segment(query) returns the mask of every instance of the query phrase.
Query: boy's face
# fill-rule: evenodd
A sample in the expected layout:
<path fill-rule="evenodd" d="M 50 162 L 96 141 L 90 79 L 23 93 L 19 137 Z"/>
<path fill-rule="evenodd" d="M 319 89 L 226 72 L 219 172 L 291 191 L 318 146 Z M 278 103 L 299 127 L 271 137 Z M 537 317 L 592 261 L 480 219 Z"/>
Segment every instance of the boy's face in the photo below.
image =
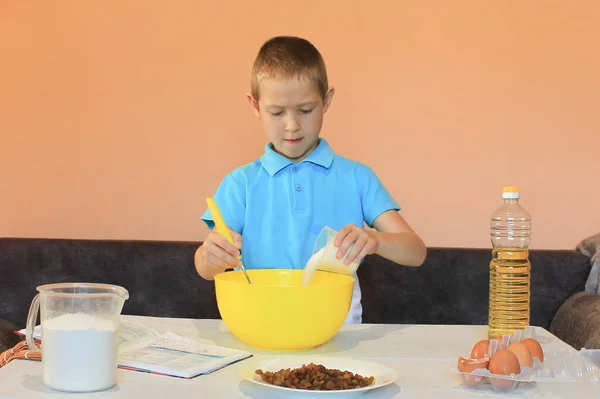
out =
<path fill-rule="evenodd" d="M 298 162 L 305 158 L 310 152 L 316 148 L 323 120 L 323 116 L 330 104 L 334 91 L 331 87 L 323 100 L 314 84 L 307 79 L 302 78 L 269 78 L 262 81 L 260 89 L 260 98 L 257 102 L 251 95 L 247 95 L 254 113 L 262 122 L 268 138 L 277 152 L 289 159 Z"/>

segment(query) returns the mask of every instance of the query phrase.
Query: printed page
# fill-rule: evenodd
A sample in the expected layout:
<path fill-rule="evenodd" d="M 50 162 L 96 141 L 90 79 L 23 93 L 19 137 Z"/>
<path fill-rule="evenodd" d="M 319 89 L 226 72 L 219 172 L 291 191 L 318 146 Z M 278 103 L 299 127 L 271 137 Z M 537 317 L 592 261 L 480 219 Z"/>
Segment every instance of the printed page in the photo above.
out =
<path fill-rule="evenodd" d="M 126 364 L 140 368 L 145 368 L 149 366 L 160 366 L 164 369 L 169 369 L 181 371 L 185 371 L 190 369 L 197 368 L 201 365 L 213 362 L 215 358 L 161 348 L 149 347 L 137 349 L 119 354 L 119 364 Z"/>
<path fill-rule="evenodd" d="M 131 350 L 140 347 L 144 347 L 158 338 L 159 334 L 153 330 L 141 324 L 129 321 L 121 321 L 119 327 L 119 351 Z"/>
<path fill-rule="evenodd" d="M 190 353 L 209 356 L 224 357 L 234 355 L 242 351 L 239 351 L 234 349 L 212 345 L 203 344 L 178 335 L 170 332 L 168 332 L 155 341 L 148 345 L 152 347 L 163 348 Z"/>
<path fill-rule="evenodd" d="M 252 355 L 248 352 L 218 346 L 202 344 L 170 332 L 145 347 L 119 353 L 119 365 L 126 368 L 133 368 L 138 370 L 154 372 L 187 378 L 193 377 L 200 374 L 206 374 Z"/>

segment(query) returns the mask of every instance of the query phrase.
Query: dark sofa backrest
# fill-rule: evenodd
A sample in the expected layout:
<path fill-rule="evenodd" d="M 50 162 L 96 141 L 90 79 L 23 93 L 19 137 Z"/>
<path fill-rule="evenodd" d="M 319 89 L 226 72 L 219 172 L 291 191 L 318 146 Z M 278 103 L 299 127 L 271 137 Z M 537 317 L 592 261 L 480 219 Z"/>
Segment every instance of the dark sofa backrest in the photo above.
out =
<path fill-rule="evenodd" d="M 368 323 L 468 324 L 488 324 L 489 266 L 492 250 L 482 249 L 440 248 L 429 248 L 426 262 L 420 268 L 402 267 L 378 256 L 368 256 L 358 270 L 363 297 L 362 302 L 364 311 L 363 322 Z M 582 291 L 591 267 L 589 258 L 574 250 L 531 250 L 530 255 L 531 269 L 531 324 L 548 328 L 553 317 L 561 304 L 575 292 Z"/>
<path fill-rule="evenodd" d="M 215 299 L 214 283 L 203 279 L 196 273 L 193 260 L 194 254 L 200 243 L 184 242 L 81 240 L 61 239 L 38 239 L 2 238 L 0 242 L 0 278 L 2 283 L 0 317 L 23 326 L 26 320 L 29 304 L 37 292 L 37 285 L 59 282 L 88 282 L 117 284 L 128 289 L 130 297 L 125 303 L 122 314 L 191 318 L 220 318 Z"/>
<path fill-rule="evenodd" d="M 24 326 L 30 302 L 36 293 L 36 286 L 56 282 L 95 282 L 121 285 L 129 290 L 130 296 L 123 309 L 123 314 L 191 318 L 220 318 L 215 298 L 214 282 L 202 280 L 195 271 L 193 257 L 201 242 L 122 241 L 56 239 L 0 238 L 0 318 Z M 368 256 L 358 272 L 363 295 L 363 323 L 477 324 L 487 324 L 489 263 L 491 252 L 485 249 L 429 248 L 425 264 L 418 268 L 402 267 L 377 256 Z M 548 327 L 557 309 L 571 294 L 582 290 L 590 268 L 590 259 L 575 251 L 532 251 L 532 324 Z"/>

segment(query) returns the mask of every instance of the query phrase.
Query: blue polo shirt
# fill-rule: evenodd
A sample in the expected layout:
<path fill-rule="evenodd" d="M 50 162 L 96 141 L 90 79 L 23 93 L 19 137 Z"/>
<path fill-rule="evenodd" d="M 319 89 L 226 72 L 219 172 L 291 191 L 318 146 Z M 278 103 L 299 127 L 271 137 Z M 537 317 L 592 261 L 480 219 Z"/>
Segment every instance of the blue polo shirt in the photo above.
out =
<path fill-rule="evenodd" d="M 400 210 L 399 206 L 382 184 L 370 167 L 335 154 L 325 139 L 321 138 L 317 147 L 303 160 L 296 163 L 275 152 L 270 143 L 265 146 L 265 152 L 260 159 L 239 168 L 228 174 L 218 188 L 213 198 L 217 204 L 227 225 L 242 236 L 242 262 L 247 269 L 261 268 L 303 269 L 312 254 L 314 244 L 321 229 L 326 226 L 338 231 L 350 222 L 361 227 L 366 223 L 369 227 L 381 213 L 391 209 Z M 201 218 L 212 229 L 214 224 L 208 209 Z"/>

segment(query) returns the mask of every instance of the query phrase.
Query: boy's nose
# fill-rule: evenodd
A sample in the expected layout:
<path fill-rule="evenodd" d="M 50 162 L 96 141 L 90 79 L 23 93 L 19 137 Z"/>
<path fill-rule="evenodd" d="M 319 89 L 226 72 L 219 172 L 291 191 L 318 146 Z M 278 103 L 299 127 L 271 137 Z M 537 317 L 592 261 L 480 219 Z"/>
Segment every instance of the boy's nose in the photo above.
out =
<path fill-rule="evenodd" d="M 286 125 L 286 131 L 291 132 L 295 132 L 299 130 L 300 129 L 300 125 L 295 117 L 291 116 L 287 118 Z"/>

